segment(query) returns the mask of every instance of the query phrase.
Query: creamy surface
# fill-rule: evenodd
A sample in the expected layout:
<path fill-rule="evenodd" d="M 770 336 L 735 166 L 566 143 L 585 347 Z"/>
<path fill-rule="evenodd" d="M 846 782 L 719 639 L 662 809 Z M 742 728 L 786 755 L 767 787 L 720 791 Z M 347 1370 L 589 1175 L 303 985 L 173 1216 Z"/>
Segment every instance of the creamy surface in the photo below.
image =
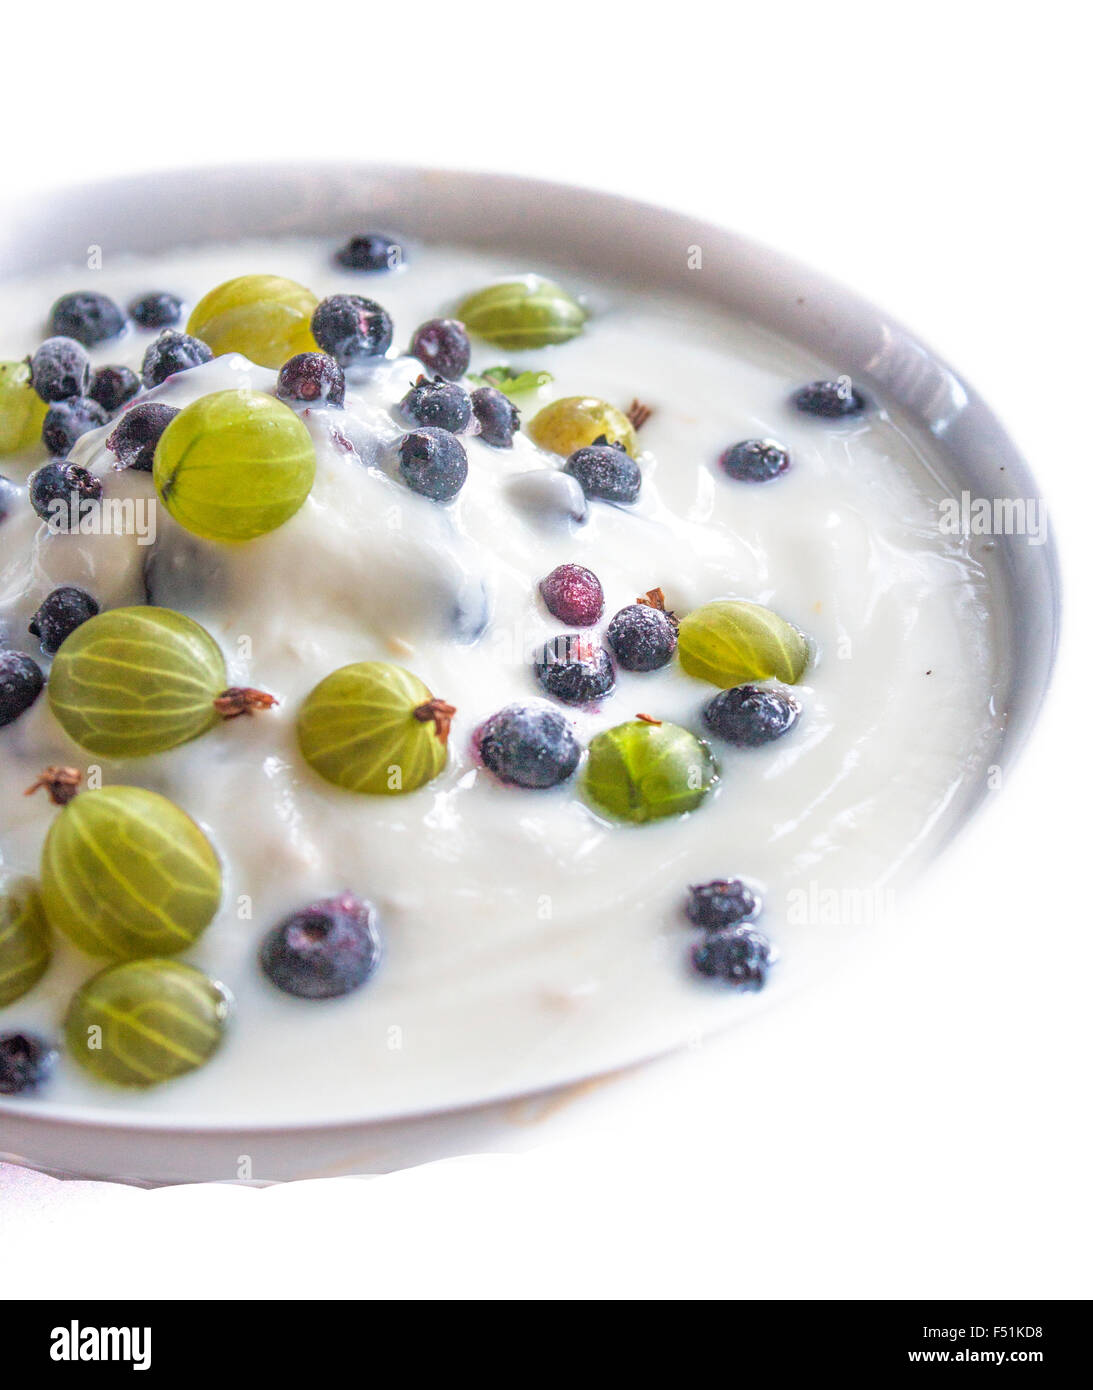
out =
<path fill-rule="evenodd" d="M 565 519 L 568 483 L 554 473 L 562 464 L 519 433 L 510 451 L 468 437 L 469 481 L 449 508 L 416 496 L 398 481 L 394 448 L 405 429 L 391 412 L 421 368 L 399 356 L 350 378 L 346 409 L 304 412 L 319 457 L 316 484 L 302 510 L 282 528 L 253 543 L 228 548 L 189 537 L 159 507 L 155 548 L 127 536 L 50 536 L 23 498 L 0 530 L 0 639 L 47 662 L 25 629 L 40 601 L 58 584 L 80 584 L 105 607 L 150 601 L 189 613 L 221 642 L 233 681 L 274 692 L 276 711 L 233 721 L 160 757 L 101 766 L 104 782 L 149 786 L 178 802 L 204 826 L 223 858 L 226 888 L 220 915 L 185 958 L 226 982 L 238 1004 L 226 1045 L 204 1070 L 147 1092 L 110 1091 L 64 1058 L 46 1092 L 21 1104 L 48 1114 L 58 1103 L 217 1122 L 380 1116 L 489 1098 L 623 1064 L 742 1016 L 843 950 L 852 932 L 821 920 L 832 893 L 864 902 L 935 846 L 992 759 L 1005 681 L 990 557 L 937 527 L 945 464 L 907 427 L 879 409 L 843 423 L 804 416 L 786 404 L 795 385 L 840 371 L 753 327 L 695 307 L 557 271 L 562 284 L 586 294 L 593 315 L 583 336 L 557 349 L 513 354 L 476 342 L 472 373 L 498 363 L 549 369 L 554 384 L 521 403 L 524 421 L 553 397 L 588 393 L 625 407 L 637 396 L 656 412 L 641 432 L 643 497 L 632 509 L 590 502 L 585 525 Z M 567 560 L 589 566 L 605 586 L 605 618 L 658 584 L 679 614 L 718 596 L 763 602 L 807 633 L 814 647 L 796 730 L 762 750 L 717 745 L 720 785 L 696 813 L 646 826 L 607 824 L 576 796 L 576 782 L 545 793 L 501 786 L 476 764 L 471 735 L 483 719 L 510 702 L 541 698 L 530 651 L 563 628 L 541 606 L 538 581 Z M 226 278 L 255 271 L 288 275 L 322 294 L 353 291 L 379 299 L 394 317 L 396 351 L 419 324 L 499 275 L 550 270 L 456 249 L 412 247 L 399 272 L 366 276 L 337 269 L 328 243 L 268 242 L 174 253 L 0 288 L 0 358 L 22 358 L 45 336 L 49 305 L 64 291 L 93 287 L 125 303 L 137 292 L 166 288 L 194 301 Z M 314 776 L 296 750 L 294 718 L 308 691 L 338 666 L 371 658 L 400 662 L 457 709 L 446 772 L 413 794 L 375 799 L 341 792 Z M 370 983 L 341 1001 L 305 1002 L 277 992 L 257 967 L 258 940 L 296 907 L 347 888 L 377 905 L 385 958 Z M 782 952 L 764 995 L 745 996 L 691 976 L 683 908 L 688 883 L 740 874 L 760 885 L 767 905 L 759 924 Z M 89 768 L 89 758 L 60 731 L 45 698 L 0 734 L 0 868 L 33 874 L 55 808 L 22 792 L 49 762 Z M 702 731 L 701 709 L 715 691 L 672 666 L 652 674 L 619 673 L 616 690 L 597 711 L 568 710 L 580 742 L 641 712 Z M 0 1013 L 0 1029 L 31 1027 L 54 1036 L 76 984 L 100 967 L 58 941 L 53 966 L 37 989 Z M 230 385 L 272 391 L 275 373 L 230 356 L 172 378 L 153 395 L 176 406 Z M 770 435 L 790 448 L 792 469 L 770 485 L 733 483 L 715 464 L 730 443 Z M 154 496 L 150 474 L 114 471 L 102 430 L 81 440 L 73 457 L 103 477 L 106 497 Z M 154 334 L 135 330 L 93 350 L 94 362 L 138 363 Z M 0 459 L 0 472 L 20 483 L 43 458 Z"/>

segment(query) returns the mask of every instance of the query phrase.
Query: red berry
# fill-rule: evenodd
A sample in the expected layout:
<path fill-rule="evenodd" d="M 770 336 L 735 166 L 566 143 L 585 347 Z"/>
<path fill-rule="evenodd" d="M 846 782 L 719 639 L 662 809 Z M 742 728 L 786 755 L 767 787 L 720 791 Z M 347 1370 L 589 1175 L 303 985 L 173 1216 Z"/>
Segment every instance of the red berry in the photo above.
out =
<path fill-rule="evenodd" d="M 575 564 L 563 564 L 554 569 L 540 584 L 540 592 L 550 613 L 560 621 L 571 626 L 589 626 L 597 622 L 603 613 L 604 599 L 602 587 L 596 575 L 586 568 Z"/>

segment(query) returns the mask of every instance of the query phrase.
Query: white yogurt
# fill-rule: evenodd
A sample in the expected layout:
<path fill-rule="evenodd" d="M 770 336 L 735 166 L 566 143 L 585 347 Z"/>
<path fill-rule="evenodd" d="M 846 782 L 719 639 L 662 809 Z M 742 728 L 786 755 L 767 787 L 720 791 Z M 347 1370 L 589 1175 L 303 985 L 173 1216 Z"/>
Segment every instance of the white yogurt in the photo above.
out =
<path fill-rule="evenodd" d="M 65 1060 L 35 1108 L 75 1103 L 163 1118 L 241 1122 L 385 1115 L 483 1099 L 621 1064 L 739 1017 L 758 1001 L 697 980 L 686 965 L 692 935 L 680 915 L 688 884 L 741 873 L 764 889 L 763 926 L 783 956 L 764 998 L 843 949 L 848 933 L 824 918 L 868 917 L 888 887 L 938 843 L 982 778 L 1002 729 L 1005 672 L 996 637 L 998 593 L 988 555 L 938 528 L 945 462 L 900 421 L 878 410 L 848 422 L 817 421 L 786 406 L 793 386 L 840 370 L 725 315 L 556 272 L 594 311 L 585 334 L 562 348 L 516 355 L 477 344 L 472 372 L 500 362 L 549 370 L 555 383 L 524 405 L 524 418 L 556 395 L 595 394 L 624 407 L 636 396 L 655 410 L 641 434 L 644 492 L 633 509 L 592 502 L 583 526 L 538 508 L 544 481 L 526 475 L 561 464 L 518 434 L 512 451 L 466 439 L 471 474 L 457 501 L 446 509 L 408 492 L 392 470 L 392 447 L 403 431 L 391 412 L 420 368 L 396 357 L 350 382 L 345 409 L 306 413 L 318 457 L 317 483 L 302 510 L 280 530 L 242 547 L 215 546 L 182 533 L 160 507 L 155 551 L 128 537 L 50 536 L 25 503 L 0 528 L 0 631 L 11 645 L 36 651 L 25 625 L 44 596 L 61 582 L 84 586 L 106 607 L 152 599 L 199 619 L 223 646 L 233 682 L 272 691 L 281 703 L 271 714 L 233 721 L 170 754 L 102 767 L 104 782 L 149 786 L 178 802 L 206 828 L 223 858 L 227 889 L 219 916 L 186 958 L 226 982 L 239 1002 L 227 1044 L 203 1071 L 146 1093 L 112 1092 Z M 717 747 L 722 780 L 698 812 L 645 827 L 606 824 L 568 786 L 542 793 L 499 786 L 474 762 L 472 732 L 504 704 L 540 696 L 528 654 L 561 628 L 542 608 L 537 582 L 566 560 L 594 569 L 606 590 L 605 618 L 658 584 L 678 612 L 733 595 L 764 603 L 808 633 L 816 652 L 799 691 L 804 714 L 792 734 L 760 751 Z M 414 248 L 403 270 L 379 277 L 338 270 L 325 243 L 269 242 L 191 251 L 4 287 L 0 358 L 23 357 L 44 335 L 49 304 L 67 289 L 94 287 L 122 301 L 156 287 L 196 298 L 233 275 L 269 271 L 307 283 L 318 295 L 347 290 L 377 297 L 393 315 L 400 348 L 418 324 L 499 275 L 546 270 L 454 249 Z M 342 793 L 313 776 L 295 748 L 294 718 L 307 692 L 338 666 L 370 658 L 401 662 L 457 709 L 446 772 L 416 793 L 382 799 Z M 293 909 L 346 888 L 376 903 L 384 935 L 384 964 L 362 991 L 337 1002 L 296 1001 L 270 987 L 255 963 L 260 936 Z M 0 734 L 0 863 L 33 874 L 54 807 L 21 793 L 47 763 L 89 764 L 52 718 L 45 698 Z M 595 712 L 570 712 L 580 742 L 642 711 L 702 731 L 700 711 L 714 689 L 671 667 L 649 675 L 620 672 L 616 692 Z M 43 983 L 0 1015 L 0 1025 L 55 1033 L 73 988 L 98 966 L 61 945 Z M 758 435 L 780 439 L 794 459 L 789 474 L 766 486 L 731 482 L 715 465 L 726 445 Z M 229 356 L 175 377 L 155 394 L 175 406 L 231 385 L 270 391 L 275 374 Z M 100 432 L 81 440 L 76 455 L 104 479 L 106 497 L 153 497 L 150 475 L 114 472 Z M 94 361 L 138 363 L 154 334 L 134 332 L 94 350 Z M 41 459 L 0 463 L 19 482 Z"/>

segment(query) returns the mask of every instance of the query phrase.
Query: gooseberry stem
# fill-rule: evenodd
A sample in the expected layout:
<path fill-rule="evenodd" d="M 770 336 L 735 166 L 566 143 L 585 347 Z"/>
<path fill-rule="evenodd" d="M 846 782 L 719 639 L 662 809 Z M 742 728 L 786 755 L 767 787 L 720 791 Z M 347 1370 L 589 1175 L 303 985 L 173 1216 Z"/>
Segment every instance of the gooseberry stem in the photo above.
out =
<path fill-rule="evenodd" d="M 244 716 L 249 716 L 260 710 L 266 710 L 280 703 L 270 694 L 250 687 L 229 687 L 213 700 L 213 704 L 216 711 L 226 720 Z"/>
<path fill-rule="evenodd" d="M 648 714 L 639 712 L 636 716 L 638 720 L 651 725 L 658 726 L 662 725 L 663 721 L 656 718 Z"/>
<path fill-rule="evenodd" d="M 664 590 L 658 586 L 646 592 L 646 594 L 638 597 L 637 601 L 639 605 L 648 606 L 664 613 L 674 627 L 679 628 L 679 621 L 674 612 L 667 610 Z"/>
<path fill-rule="evenodd" d="M 627 418 L 632 425 L 635 431 L 640 430 L 653 414 L 653 409 L 635 397 L 626 413 Z"/>
<path fill-rule="evenodd" d="M 50 765 L 25 792 L 27 796 L 35 794 L 41 788 L 45 789 L 54 805 L 64 807 L 78 794 L 83 775 L 78 769 L 71 767 Z"/>
<path fill-rule="evenodd" d="M 442 745 L 446 745 L 449 737 L 452 720 L 457 708 L 439 699 L 433 698 L 412 710 L 414 718 L 421 722 L 434 721 L 437 738 Z"/>

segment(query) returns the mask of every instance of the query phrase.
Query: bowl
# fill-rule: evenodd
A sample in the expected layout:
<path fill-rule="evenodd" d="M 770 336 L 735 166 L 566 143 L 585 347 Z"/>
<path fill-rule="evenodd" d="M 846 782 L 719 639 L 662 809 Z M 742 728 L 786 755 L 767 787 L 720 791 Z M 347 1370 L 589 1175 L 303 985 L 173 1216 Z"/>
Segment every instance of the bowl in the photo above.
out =
<path fill-rule="evenodd" d="M 966 380 L 917 337 L 870 303 L 811 269 L 728 230 L 628 198 L 512 176 L 398 167 L 278 165 L 194 170 L 139 176 L 49 195 L 13 218 L 0 239 L 0 279 L 7 280 L 85 259 L 90 245 L 109 246 L 113 253 L 153 254 L 178 246 L 261 236 L 317 234 L 336 241 L 368 225 L 390 226 L 410 238 L 501 250 L 527 259 L 564 257 L 585 272 L 694 298 L 700 281 L 688 264 L 690 250 L 702 248 L 701 301 L 751 321 L 831 361 L 872 387 L 936 440 L 956 480 L 978 499 L 1039 497 L 1041 490 L 999 421 Z M 158 1117 L 145 1121 L 131 1109 L 106 1113 L 12 1101 L 0 1107 L 0 1154 L 49 1171 L 139 1181 L 278 1179 L 387 1168 L 467 1145 L 478 1147 L 498 1115 L 499 1095 L 489 1108 L 391 1116 L 383 1122 L 339 1115 L 322 1122 L 278 1126 L 196 1125 Z M 1029 739 L 1051 677 L 1059 629 L 1060 580 L 1054 539 L 1033 547 L 1016 535 L 999 535 L 1003 637 L 1013 655 L 1005 704 L 1009 716 L 998 761 L 1008 767 Z M 581 1079 L 542 1071 L 523 1090 L 540 1090 Z M 603 1055 L 587 1070 L 600 1073 L 636 1059 Z M 974 797 L 963 809 L 964 820 L 975 809 Z"/>

